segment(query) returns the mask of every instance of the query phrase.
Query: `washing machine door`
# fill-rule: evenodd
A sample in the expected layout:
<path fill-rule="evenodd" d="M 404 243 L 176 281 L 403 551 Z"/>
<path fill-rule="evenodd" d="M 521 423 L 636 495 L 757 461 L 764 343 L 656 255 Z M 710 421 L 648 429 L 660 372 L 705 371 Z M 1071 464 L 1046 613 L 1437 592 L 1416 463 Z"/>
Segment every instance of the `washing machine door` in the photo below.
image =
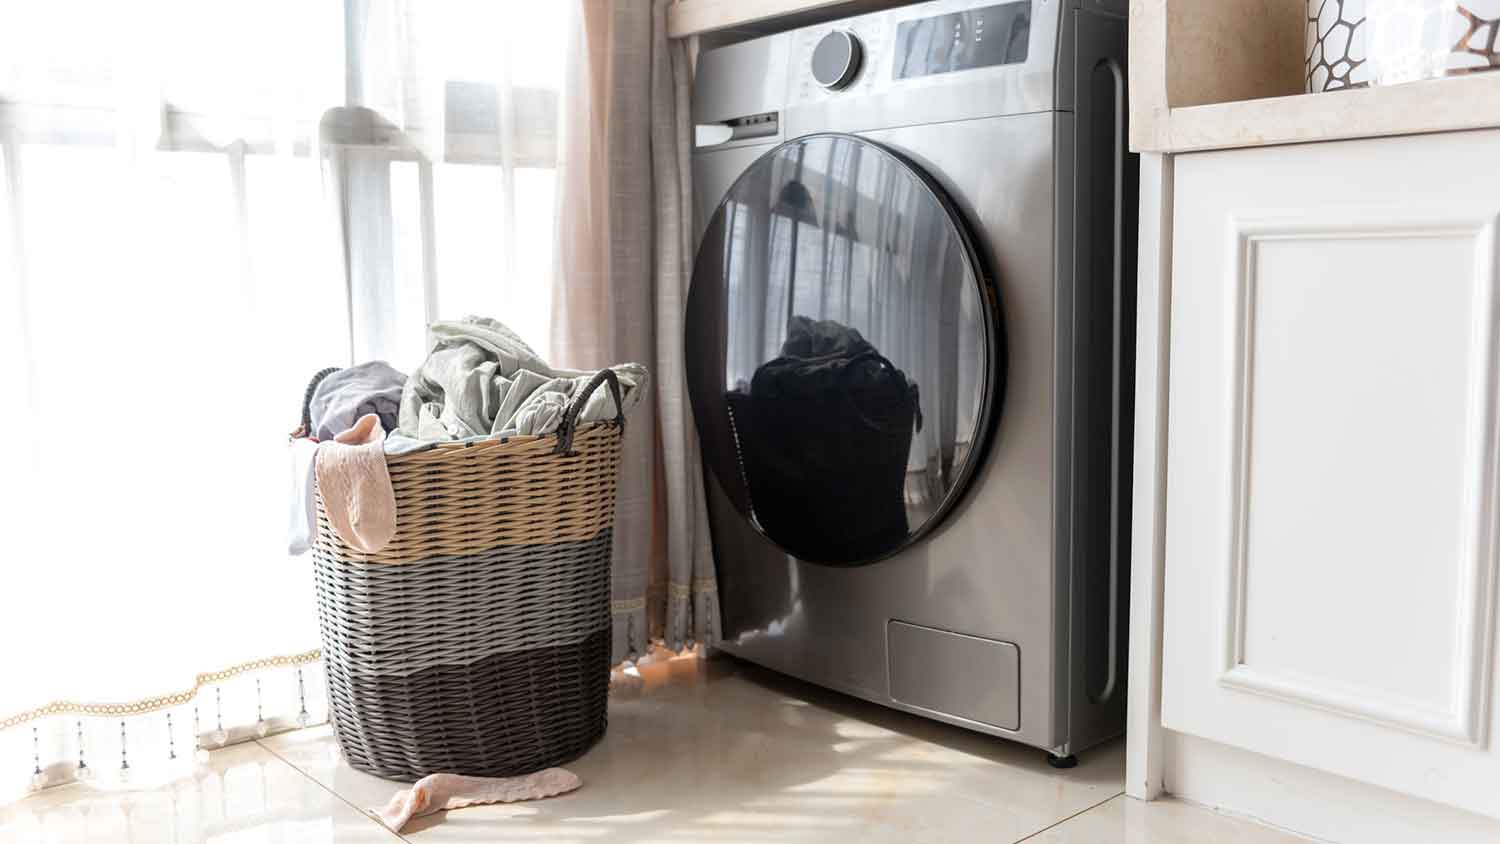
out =
<path fill-rule="evenodd" d="M 773 543 L 801 560 L 834 565 L 862 565 L 885 559 L 932 531 L 961 498 L 995 428 L 1003 393 L 1004 347 L 997 290 L 982 269 L 965 222 L 936 181 L 896 151 L 856 136 L 818 133 L 783 143 L 754 162 L 732 186 L 709 220 L 695 263 L 688 303 L 685 354 L 691 401 L 706 464 L 742 518 Z"/>

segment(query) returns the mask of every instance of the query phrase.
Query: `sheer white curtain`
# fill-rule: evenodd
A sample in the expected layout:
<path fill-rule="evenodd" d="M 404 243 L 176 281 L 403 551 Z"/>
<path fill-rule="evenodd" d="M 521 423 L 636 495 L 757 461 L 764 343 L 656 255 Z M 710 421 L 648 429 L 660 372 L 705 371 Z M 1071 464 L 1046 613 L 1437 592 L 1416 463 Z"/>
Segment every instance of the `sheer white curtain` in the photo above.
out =
<path fill-rule="evenodd" d="M 183 774 L 199 741 L 209 746 L 323 717 L 310 561 L 286 556 L 287 440 L 306 379 L 319 367 L 381 357 L 406 370 L 422 359 L 426 321 L 477 312 L 504 319 L 540 349 L 548 345 L 558 104 L 569 3 L 363 0 L 247 4 L 198 0 L 0 0 L 0 384 L 0 521 L 7 530 L 0 577 L 0 799 L 28 785 L 38 767 L 49 785 L 75 778 L 80 754 L 100 784 L 153 782 Z"/>
<path fill-rule="evenodd" d="M 403 371 L 415 367 L 425 355 L 425 322 L 474 314 L 497 317 L 519 332 L 534 348 L 545 350 L 549 342 L 554 253 L 555 187 L 559 150 L 559 92 L 567 64 L 580 58 L 567 49 L 567 33 L 579 3 L 520 0 L 350 0 L 352 22 L 347 105 L 323 116 L 323 135 L 348 213 L 342 218 L 350 254 L 352 344 L 355 359 L 386 357 Z"/>

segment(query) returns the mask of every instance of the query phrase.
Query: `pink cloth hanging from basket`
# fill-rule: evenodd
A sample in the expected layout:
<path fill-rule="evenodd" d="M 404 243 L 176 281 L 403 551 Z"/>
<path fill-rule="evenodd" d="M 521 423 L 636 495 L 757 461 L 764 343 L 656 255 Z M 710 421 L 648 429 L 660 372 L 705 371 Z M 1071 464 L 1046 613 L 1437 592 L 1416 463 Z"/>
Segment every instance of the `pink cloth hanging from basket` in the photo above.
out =
<path fill-rule="evenodd" d="M 581 786 L 581 778 L 562 768 L 548 768 L 528 775 L 502 778 L 475 777 L 452 774 L 433 774 L 419 780 L 410 788 L 396 793 L 384 808 L 368 810 L 390 829 L 398 833 L 412 819 L 426 814 L 473 805 L 516 802 L 550 797 L 569 792 Z"/>
<path fill-rule="evenodd" d="M 384 549 L 396 532 L 396 502 L 383 447 L 385 432 L 376 414 L 365 414 L 350 429 L 319 445 L 315 468 L 318 486 L 329 523 L 347 546 L 360 551 L 374 553 Z"/>

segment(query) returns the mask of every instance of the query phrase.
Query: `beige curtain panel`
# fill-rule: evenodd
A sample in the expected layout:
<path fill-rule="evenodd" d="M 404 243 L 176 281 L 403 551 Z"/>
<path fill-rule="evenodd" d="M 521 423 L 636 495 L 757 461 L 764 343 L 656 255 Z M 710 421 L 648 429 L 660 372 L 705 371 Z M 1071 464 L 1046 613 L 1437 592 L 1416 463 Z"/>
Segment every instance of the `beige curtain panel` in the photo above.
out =
<path fill-rule="evenodd" d="M 673 649 L 690 642 L 714 645 L 719 628 L 718 603 L 697 439 L 684 384 L 683 321 L 692 255 L 689 92 L 691 68 L 684 43 L 666 38 L 665 17 L 670 0 L 638 2 L 583 1 L 571 50 L 585 58 L 570 65 L 562 97 L 562 150 L 559 157 L 559 220 L 551 354 L 557 365 L 594 368 L 625 360 L 646 362 L 654 375 L 654 398 L 638 410 L 627 433 L 619 486 L 612 587 L 613 655 L 616 662 L 644 652 L 657 636 Z"/>

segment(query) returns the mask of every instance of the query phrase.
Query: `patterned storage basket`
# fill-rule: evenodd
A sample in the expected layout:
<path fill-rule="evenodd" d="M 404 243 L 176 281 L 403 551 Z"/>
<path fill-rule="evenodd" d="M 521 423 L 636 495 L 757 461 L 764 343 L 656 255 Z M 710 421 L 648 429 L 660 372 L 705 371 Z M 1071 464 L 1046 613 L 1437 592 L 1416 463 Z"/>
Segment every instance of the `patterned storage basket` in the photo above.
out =
<path fill-rule="evenodd" d="M 609 601 L 611 538 L 624 419 L 578 425 L 577 416 L 598 384 L 607 382 L 618 409 L 622 396 L 614 373 L 604 369 L 573 399 L 556 434 L 448 444 L 386 459 L 397 505 L 397 533 L 385 549 L 371 555 L 348 548 L 330 526 L 318 497 L 319 532 L 314 548 L 317 596 L 331 719 L 343 754 L 353 767 L 385 778 L 413 781 L 436 771 L 481 776 L 517 776 L 577 758 L 605 732 L 610 650 Z"/>

